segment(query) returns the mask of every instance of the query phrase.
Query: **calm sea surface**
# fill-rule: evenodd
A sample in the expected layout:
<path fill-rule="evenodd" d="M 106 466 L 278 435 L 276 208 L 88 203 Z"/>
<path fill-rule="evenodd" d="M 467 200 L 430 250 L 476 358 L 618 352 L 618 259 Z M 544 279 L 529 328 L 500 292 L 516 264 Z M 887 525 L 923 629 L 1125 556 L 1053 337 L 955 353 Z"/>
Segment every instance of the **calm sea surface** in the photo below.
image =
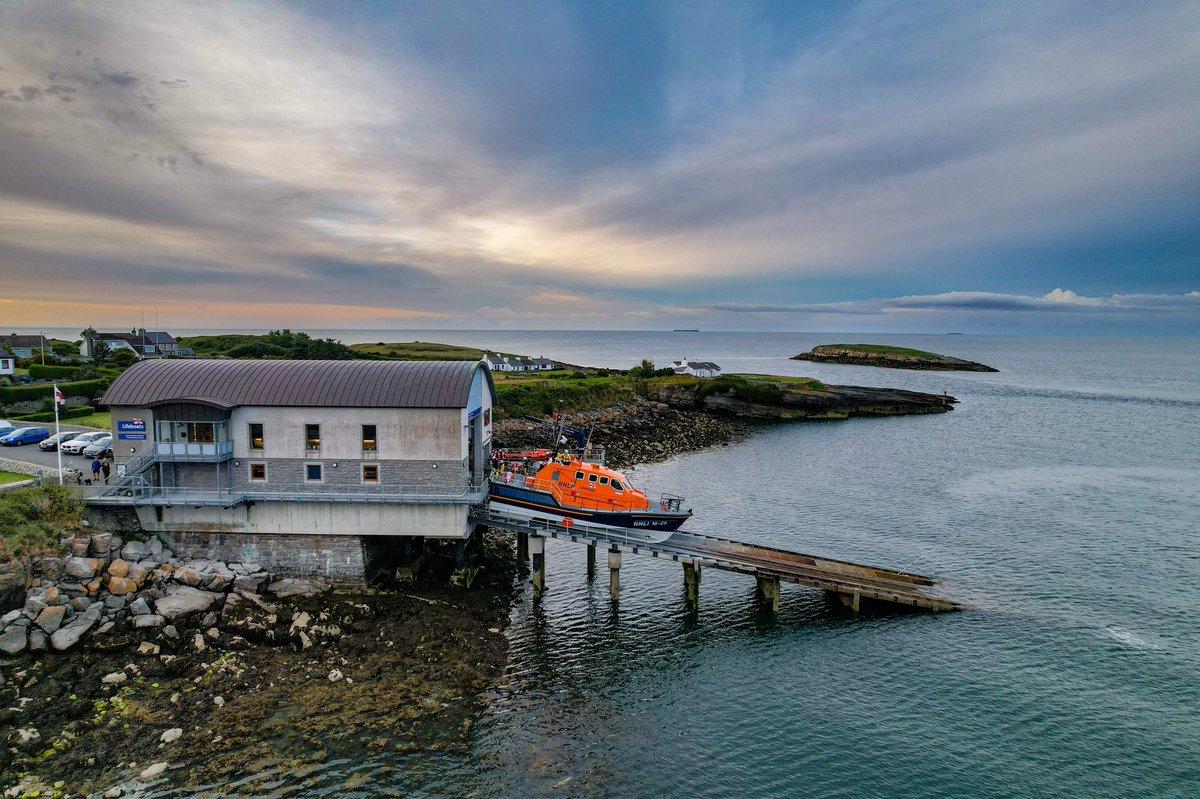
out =
<path fill-rule="evenodd" d="M 585 578 L 585 548 L 552 540 L 547 546 L 549 592 L 537 607 L 527 595 L 512 612 L 512 664 L 475 726 L 468 753 L 335 761 L 301 781 L 246 782 L 244 796 L 714 797 L 807 796 L 827 797 L 1200 796 L 1200 340 L 705 333 L 332 332 L 345 341 L 426 340 L 478 345 L 586 364 L 627 367 L 647 356 L 662 364 L 681 356 L 716 361 L 727 371 L 812 375 L 829 382 L 950 392 L 962 402 L 952 414 L 766 426 L 744 443 L 682 456 L 633 471 L 637 484 L 686 496 L 697 513 L 689 529 L 937 575 L 970 612 L 943 616 L 885 613 L 846 616 L 817 592 L 785 584 L 778 618 L 759 612 L 749 577 L 705 571 L 699 615 L 688 616 L 679 566 L 626 555 L 620 608 L 610 605 L 603 565 L 594 583 Z M 999 374 L 926 373 L 788 361 L 815 344 L 847 340 L 914 346 L 989 363 Z"/>

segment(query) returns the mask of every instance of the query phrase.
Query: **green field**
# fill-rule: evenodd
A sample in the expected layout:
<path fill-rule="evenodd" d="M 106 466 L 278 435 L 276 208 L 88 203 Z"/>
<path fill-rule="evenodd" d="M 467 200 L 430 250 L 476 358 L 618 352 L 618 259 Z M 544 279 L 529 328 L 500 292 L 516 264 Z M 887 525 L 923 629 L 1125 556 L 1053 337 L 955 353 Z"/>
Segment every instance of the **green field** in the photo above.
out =
<path fill-rule="evenodd" d="M 412 342 L 387 343 L 383 342 L 353 344 L 350 348 L 354 353 L 392 360 L 479 360 L 485 355 L 484 350 L 460 346 L 418 341 Z"/>
<path fill-rule="evenodd" d="M 107 430 L 112 430 L 111 413 L 107 412 L 95 413 L 82 417 L 72 418 L 63 422 L 65 423 Z"/>
<path fill-rule="evenodd" d="M 32 479 L 30 475 L 4 471 L 0 471 L 0 486 Z"/>
<path fill-rule="evenodd" d="M 940 360 L 943 356 L 933 353 L 914 349 L 884 345 L 860 344 L 834 344 L 830 345 L 821 345 L 821 347 L 829 347 L 881 354 L 892 354 L 918 358 L 925 360 Z"/>

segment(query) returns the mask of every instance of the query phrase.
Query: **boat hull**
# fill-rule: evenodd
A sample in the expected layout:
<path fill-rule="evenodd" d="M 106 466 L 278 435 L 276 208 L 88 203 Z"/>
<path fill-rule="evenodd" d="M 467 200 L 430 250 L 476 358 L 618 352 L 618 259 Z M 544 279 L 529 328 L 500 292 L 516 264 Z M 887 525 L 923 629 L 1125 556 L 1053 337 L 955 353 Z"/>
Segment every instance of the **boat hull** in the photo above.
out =
<path fill-rule="evenodd" d="M 515 515 L 569 525 L 576 523 L 583 525 L 608 528 L 620 532 L 630 538 L 650 542 L 664 541 L 692 515 L 686 512 L 619 511 L 586 510 L 563 506 L 548 493 L 526 488 L 493 482 L 490 491 L 490 504 Z"/>

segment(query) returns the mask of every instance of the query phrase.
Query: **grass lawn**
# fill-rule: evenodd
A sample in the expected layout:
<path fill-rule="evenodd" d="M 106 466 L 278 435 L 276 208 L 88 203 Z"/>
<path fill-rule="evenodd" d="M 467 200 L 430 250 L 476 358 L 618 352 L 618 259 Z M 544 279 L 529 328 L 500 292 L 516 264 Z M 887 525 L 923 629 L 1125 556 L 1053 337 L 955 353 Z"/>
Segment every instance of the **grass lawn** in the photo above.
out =
<path fill-rule="evenodd" d="M 20 482 L 27 480 L 34 479 L 29 475 L 4 471 L 0 471 L 0 485 L 3 485 Z"/>
<path fill-rule="evenodd" d="M 400 360 L 479 360 L 486 354 L 484 350 L 467 347 L 427 342 L 413 342 L 391 343 L 377 342 L 379 343 L 362 343 L 351 345 L 351 349 L 356 352 L 386 358 Z"/>
<path fill-rule="evenodd" d="M 831 347 L 875 353 L 902 355 L 927 360 L 938 360 L 944 357 L 937 354 L 914 349 L 884 345 L 856 344 L 821 345 Z"/>
<path fill-rule="evenodd" d="M 791 386 L 817 391 L 828 390 L 827 386 L 820 381 L 814 378 L 795 376 L 778 376 L 747 373 L 743 374 L 732 374 L 731 377 L 738 377 L 755 382 L 765 382 Z"/>
<path fill-rule="evenodd" d="M 78 425 L 107 430 L 112 430 L 111 412 L 104 412 L 102 413 L 95 413 L 85 416 L 62 420 L 62 424 Z M 53 422 L 49 422 L 49 427 L 53 428 Z"/>

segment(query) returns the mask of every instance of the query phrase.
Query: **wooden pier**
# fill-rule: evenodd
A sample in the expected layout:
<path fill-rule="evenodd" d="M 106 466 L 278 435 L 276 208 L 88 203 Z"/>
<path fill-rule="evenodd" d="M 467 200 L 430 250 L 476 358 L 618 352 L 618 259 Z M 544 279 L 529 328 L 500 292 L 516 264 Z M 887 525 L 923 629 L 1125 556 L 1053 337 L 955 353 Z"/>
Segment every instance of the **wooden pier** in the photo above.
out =
<path fill-rule="evenodd" d="M 619 574 L 622 552 L 672 560 L 682 563 L 689 604 L 697 608 L 702 571 L 707 567 L 755 576 L 760 597 L 778 610 L 780 582 L 796 583 L 837 595 L 845 607 L 857 612 L 864 600 L 924 609 L 935 612 L 959 611 L 965 607 L 932 591 L 938 582 L 930 577 L 773 548 L 747 542 L 680 531 L 660 543 L 647 543 L 615 529 L 578 522 L 570 526 L 511 514 L 487 505 L 471 510 L 474 524 L 513 530 L 523 537 L 518 542 L 519 553 L 532 555 L 535 596 L 544 589 L 544 538 L 549 537 L 589 545 L 588 567 L 591 574 L 595 567 L 595 546 L 607 549 L 612 599 L 619 602 Z"/>

